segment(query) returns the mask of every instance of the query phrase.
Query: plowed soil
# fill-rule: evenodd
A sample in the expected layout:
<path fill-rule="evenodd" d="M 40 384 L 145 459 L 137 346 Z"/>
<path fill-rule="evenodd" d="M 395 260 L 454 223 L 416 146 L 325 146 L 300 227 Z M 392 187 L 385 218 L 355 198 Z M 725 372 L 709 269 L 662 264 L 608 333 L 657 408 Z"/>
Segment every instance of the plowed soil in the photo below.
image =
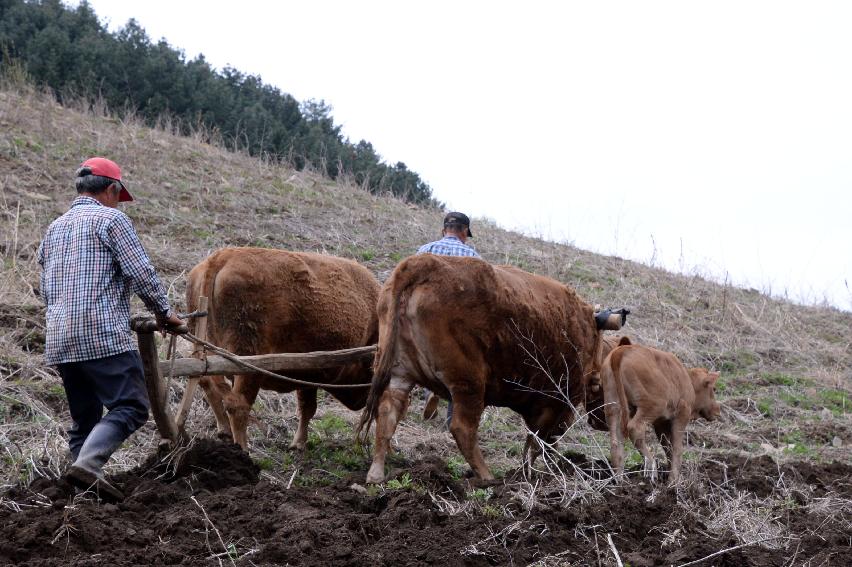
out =
<path fill-rule="evenodd" d="M 776 465 L 770 458 L 716 460 L 706 463 L 707 478 L 674 492 L 636 479 L 599 498 L 562 506 L 537 505 L 530 513 L 521 503 L 511 475 L 480 490 L 484 504 L 453 514 L 437 505 L 436 499 L 462 503 L 475 487 L 468 480 L 453 480 L 442 460 L 430 457 L 404 466 L 409 476 L 395 489 L 364 489 L 362 472 L 328 486 L 308 487 L 259 480 L 258 467 L 235 445 L 204 440 L 196 443 L 176 466 L 153 457 L 140 467 L 111 479 L 128 494 L 121 504 L 100 503 L 85 494 L 77 495 L 62 481 L 42 479 L 4 495 L 5 506 L 0 512 L 0 564 L 29 565 L 524 565 L 612 565 L 614 556 L 607 539 L 608 534 L 622 561 L 632 566 L 679 565 L 734 547 L 701 564 L 723 566 L 770 566 L 811 561 L 811 565 L 840 565 L 851 556 L 848 522 L 810 506 L 795 504 L 796 493 L 804 503 L 831 496 L 841 505 L 852 497 L 851 467 L 840 463 Z M 742 490 L 760 497 L 785 495 L 786 508 L 772 509 L 774 519 L 788 534 L 771 548 L 761 544 L 746 545 L 732 533 L 704 523 L 715 497 L 736 497 Z"/>

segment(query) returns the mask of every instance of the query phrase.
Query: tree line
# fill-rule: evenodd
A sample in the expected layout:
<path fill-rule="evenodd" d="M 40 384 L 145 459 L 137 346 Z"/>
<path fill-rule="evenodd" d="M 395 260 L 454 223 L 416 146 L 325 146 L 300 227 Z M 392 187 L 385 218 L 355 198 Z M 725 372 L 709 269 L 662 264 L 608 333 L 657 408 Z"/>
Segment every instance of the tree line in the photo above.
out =
<path fill-rule="evenodd" d="M 177 119 L 184 134 L 199 126 L 218 132 L 230 145 L 258 156 L 265 155 L 289 162 L 298 169 L 311 166 L 334 178 L 348 174 L 361 186 L 374 193 L 390 192 L 412 203 L 437 205 L 429 185 L 403 163 L 387 164 L 368 141 L 352 142 L 341 134 L 341 127 L 334 123 L 330 107 L 323 101 L 298 101 L 291 95 L 263 82 L 261 77 L 244 73 L 232 67 L 216 70 L 200 55 L 188 61 L 183 52 L 164 41 L 153 42 L 142 27 L 133 19 L 115 33 L 109 32 L 86 1 L 73 8 L 63 5 L 61 0 L 0 0 L 0 47 L 3 51 L 3 65 L 19 64 L 36 83 L 49 87 L 58 98 L 69 95 L 103 99 L 111 109 L 131 108 L 148 123 L 154 125 L 164 114 Z"/>

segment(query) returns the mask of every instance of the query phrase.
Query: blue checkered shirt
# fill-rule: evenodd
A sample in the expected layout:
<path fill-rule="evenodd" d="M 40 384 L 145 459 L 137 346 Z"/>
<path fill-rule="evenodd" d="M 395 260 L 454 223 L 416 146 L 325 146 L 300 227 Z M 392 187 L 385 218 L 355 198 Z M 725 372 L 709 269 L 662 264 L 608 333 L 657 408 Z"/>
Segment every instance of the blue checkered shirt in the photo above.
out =
<path fill-rule="evenodd" d="M 422 254 L 429 253 L 437 255 L 465 257 L 471 257 L 480 258 L 479 254 L 472 246 L 462 243 L 460 239 L 454 236 L 444 236 L 441 240 L 429 243 L 424 245 L 419 248 L 417 254 Z"/>
<path fill-rule="evenodd" d="M 41 278 L 41 295 L 47 306 L 47 322 L 45 362 L 50 365 L 103 358 L 137 349 L 129 325 L 130 293 L 138 294 L 149 310 L 158 315 L 168 315 L 169 304 L 165 291 L 127 215 L 116 209 L 104 206 L 91 197 L 81 196 L 74 200 L 69 210 L 50 225 L 38 251 L 38 261 L 43 267 Z"/>

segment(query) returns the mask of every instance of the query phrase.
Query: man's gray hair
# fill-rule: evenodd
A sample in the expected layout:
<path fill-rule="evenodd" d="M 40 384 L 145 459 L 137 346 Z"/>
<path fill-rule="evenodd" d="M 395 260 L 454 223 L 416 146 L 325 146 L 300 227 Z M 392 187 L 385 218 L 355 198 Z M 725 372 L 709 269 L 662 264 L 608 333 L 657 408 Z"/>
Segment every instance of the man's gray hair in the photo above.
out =
<path fill-rule="evenodd" d="M 105 190 L 111 185 L 118 182 L 116 180 L 106 177 L 92 174 L 90 167 L 82 167 L 77 170 L 75 184 L 77 192 L 80 193 L 99 194 Z"/>

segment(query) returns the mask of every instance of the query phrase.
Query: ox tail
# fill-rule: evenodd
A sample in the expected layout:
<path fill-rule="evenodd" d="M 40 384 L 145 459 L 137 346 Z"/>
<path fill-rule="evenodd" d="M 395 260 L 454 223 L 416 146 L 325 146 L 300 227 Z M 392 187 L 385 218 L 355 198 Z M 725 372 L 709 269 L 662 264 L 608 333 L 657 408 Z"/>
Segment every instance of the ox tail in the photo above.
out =
<path fill-rule="evenodd" d="M 207 329 L 208 339 L 216 336 L 214 330 L 216 313 L 214 297 L 215 289 L 215 283 L 218 272 L 211 263 L 207 261 L 203 271 L 199 273 L 191 273 L 190 278 L 186 290 L 186 300 L 187 312 L 191 312 L 198 309 L 199 298 L 205 295 L 208 299 L 207 316 L 208 325 Z M 191 318 L 187 323 L 192 333 L 196 333 L 196 323 L 197 319 Z"/>
<path fill-rule="evenodd" d="M 620 425 L 622 438 L 627 438 L 628 434 L 627 430 L 627 426 L 629 419 L 629 410 L 628 403 L 621 375 L 621 367 L 622 358 L 627 349 L 619 347 L 612 351 L 605 361 L 601 370 L 601 379 L 605 389 L 609 394 L 609 399 L 604 401 L 610 404 L 617 401 L 620 418 Z M 629 340 L 621 344 L 630 345 Z"/>
<path fill-rule="evenodd" d="M 366 442 L 369 435 L 370 429 L 378 414 L 380 401 L 391 380 L 391 373 L 397 359 L 399 339 L 400 321 L 413 288 L 419 282 L 419 278 L 410 278 L 400 277 L 405 275 L 405 266 L 401 265 L 397 270 L 390 286 L 386 286 L 380 293 L 379 334 L 379 339 L 377 351 L 373 366 L 373 377 L 366 403 L 356 430 L 357 437 L 361 442 Z M 383 301 L 388 307 L 381 313 Z"/>

